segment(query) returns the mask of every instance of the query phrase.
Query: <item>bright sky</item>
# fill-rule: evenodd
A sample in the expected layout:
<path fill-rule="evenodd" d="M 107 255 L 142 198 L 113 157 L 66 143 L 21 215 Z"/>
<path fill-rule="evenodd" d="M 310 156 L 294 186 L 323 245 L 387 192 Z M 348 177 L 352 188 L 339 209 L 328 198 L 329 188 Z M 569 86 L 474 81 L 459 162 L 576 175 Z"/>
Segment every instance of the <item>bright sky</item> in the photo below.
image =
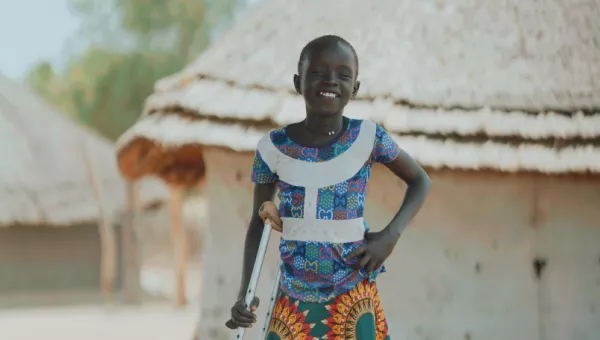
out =
<path fill-rule="evenodd" d="M 79 29 L 79 19 L 70 14 L 67 0 L 0 0 L 0 73 L 16 80 L 22 80 L 29 68 L 41 61 L 50 61 L 54 66 L 61 67 L 68 59 L 67 51 L 75 52 L 84 46 L 68 46 Z M 250 4 L 256 4 L 261 0 L 245 0 Z"/>
<path fill-rule="evenodd" d="M 70 14 L 67 5 L 67 0 L 0 0 L 0 73 L 20 81 L 30 67 L 43 60 L 49 60 L 54 64 L 61 65 L 65 60 L 64 52 L 68 39 L 77 33 L 79 24 L 78 20 Z"/>

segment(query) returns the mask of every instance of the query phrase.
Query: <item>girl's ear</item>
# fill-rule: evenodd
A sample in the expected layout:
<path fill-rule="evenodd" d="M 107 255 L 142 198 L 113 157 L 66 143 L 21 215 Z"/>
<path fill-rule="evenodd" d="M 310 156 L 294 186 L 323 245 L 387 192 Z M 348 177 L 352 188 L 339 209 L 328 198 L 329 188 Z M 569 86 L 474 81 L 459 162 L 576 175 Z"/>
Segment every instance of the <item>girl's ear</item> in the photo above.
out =
<path fill-rule="evenodd" d="M 360 87 L 360 81 L 356 81 L 354 86 L 353 89 L 352 95 L 352 99 L 354 99 Z"/>
<path fill-rule="evenodd" d="M 296 90 L 298 94 L 302 94 L 301 87 L 301 80 L 299 75 L 297 74 L 295 74 L 293 78 L 294 85 Z"/>

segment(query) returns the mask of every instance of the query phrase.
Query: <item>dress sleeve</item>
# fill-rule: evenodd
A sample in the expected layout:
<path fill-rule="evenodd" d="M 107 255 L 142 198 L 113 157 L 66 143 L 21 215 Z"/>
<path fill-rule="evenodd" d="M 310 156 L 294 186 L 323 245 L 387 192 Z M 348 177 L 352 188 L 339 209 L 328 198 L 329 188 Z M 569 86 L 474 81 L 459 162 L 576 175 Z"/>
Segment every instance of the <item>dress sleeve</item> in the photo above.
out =
<path fill-rule="evenodd" d="M 389 163 L 393 161 L 399 154 L 400 149 L 397 144 L 392 137 L 384 128 L 377 124 L 376 129 L 376 136 L 373 149 L 372 156 L 373 161 L 379 163 Z"/>
<path fill-rule="evenodd" d="M 277 178 L 278 178 L 276 174 L 272 171 L 268 165 L 263 159 L 261 155 L 259 150 L 257 148 L 254 158 L 252 168 L 251 177 L 251 181 L 256 184 L 267 184 L 276 182 Z"/>

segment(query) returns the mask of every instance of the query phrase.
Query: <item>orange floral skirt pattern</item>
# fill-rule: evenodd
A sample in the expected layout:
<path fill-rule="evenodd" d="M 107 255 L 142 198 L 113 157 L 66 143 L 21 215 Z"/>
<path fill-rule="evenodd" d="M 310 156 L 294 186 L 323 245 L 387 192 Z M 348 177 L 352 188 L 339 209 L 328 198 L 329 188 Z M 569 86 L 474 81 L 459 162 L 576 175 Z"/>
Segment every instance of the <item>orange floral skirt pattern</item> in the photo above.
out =
<path fill-rule="evenodd" d="M 344 340 L 390 340 L 387 323 L 375 283 L 364 280 L 353 289 L 325 303 L 304 303 L 282 294 L 277 299 L 267 335 L 267 340 L 306 340 L 321 339 Z"/>

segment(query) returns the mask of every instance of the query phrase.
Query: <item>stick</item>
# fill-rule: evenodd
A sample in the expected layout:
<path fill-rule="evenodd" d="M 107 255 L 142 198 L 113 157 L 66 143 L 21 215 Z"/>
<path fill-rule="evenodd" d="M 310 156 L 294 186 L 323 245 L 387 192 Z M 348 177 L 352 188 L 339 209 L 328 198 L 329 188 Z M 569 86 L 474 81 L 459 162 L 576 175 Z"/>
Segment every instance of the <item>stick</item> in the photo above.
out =
<path fill-rule="evenodd" d="M 100 283 L 102 292 L 106 300 L 111 299 L 114 292 L 114 282 L 116 278 L 116 266 L 117 251 L 115 231 L 107 214 L 103 202 L 103 194 L 101 185 L 98 181 L 92 165 L 92 162 L 87 151 L 87 143 L 84 142 L 82 148 L 82 154 L 85 161 L 89 179 L 98 207 L 98 228 L 100 237 L 101 251 L 101 271 L 100 275 L 101 279 Z"/>
<path fill-rule="evenodd" d="M 170 226 L 172 249 L 174 254 L 176 286 L 175 291 L 175 300 L 176 306 L 180 307 L 185 305 L 187 301 L 186 296 L 187 260 L 188 260 L 186 230 L 182 222 L 182 210 L 184 193 L 182 188 L 176 187 L 171 187 L 170 218 Z"/>

